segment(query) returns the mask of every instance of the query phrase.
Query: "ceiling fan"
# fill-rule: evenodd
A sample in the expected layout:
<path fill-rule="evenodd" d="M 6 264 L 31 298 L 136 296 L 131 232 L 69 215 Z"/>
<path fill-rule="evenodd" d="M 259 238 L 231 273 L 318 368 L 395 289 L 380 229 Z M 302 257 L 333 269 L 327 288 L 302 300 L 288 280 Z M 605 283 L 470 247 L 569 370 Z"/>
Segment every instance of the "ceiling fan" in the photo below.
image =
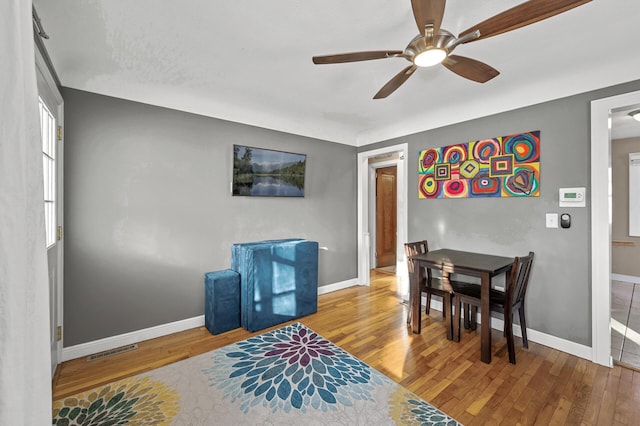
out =
<path fill-rule="evenodd" d="M 312 61 L 316 64 L 329 64 L 362 61 L 395 57 L 402 57 L 412 63 L 387 82 L 375 95 L 374 99 L 386 98 L 397 89 L 420 67 L 428 67 L 442 63 L 449 70 L 463 77 L 483 84 L 499 75 L 499 71 L 484 63 L 470 58 L 452 54 L 453 50 L 459 45 L 501 34 L 548 18 L 584 4 L 592 0 L 529 0 L 494 16 L 462 32 L 456 37 L 451 33 L 440 27 L 445 9 L 446 0 L 411 0 L 414 17 L 420 33 L 411 41 L 403 51 L 399 50 L 366 51 L 332 55 L 314 56 Z"/>

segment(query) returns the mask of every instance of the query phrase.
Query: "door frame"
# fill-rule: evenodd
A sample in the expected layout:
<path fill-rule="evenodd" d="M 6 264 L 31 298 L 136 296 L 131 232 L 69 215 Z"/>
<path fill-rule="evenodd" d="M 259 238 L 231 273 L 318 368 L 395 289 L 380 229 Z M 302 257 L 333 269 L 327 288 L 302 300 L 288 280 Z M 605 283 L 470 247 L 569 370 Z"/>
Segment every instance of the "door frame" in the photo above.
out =
<path fill-rule="evenodd" d="M 371 247 L 370 213 L 376 197 L 371 195 L 372 186 L 374 190 L 376 185 L 371 183 L 371 179 L 375 179 L 375 169 L 388 162 L 382 162 L 369 165 L 369 159 L 383 154 L 398 153 L 398 159 L 390 160 L 389 165 L 395 164 L 397 168 L 397 253 L 402 253 L 402 243 L 407 240 L 408 216 L 408 200 L 407 196 L 408 168 L 405 163 L 408 156 L 408 143 L 391 146 L 358 153 L 357 166 L 357 196 L 358 232 L 357 236 L 358 252 L 357 260 L 358 264 L 358 284 L 370 286 Z M 396 256 L 396 275 L 406 274 L 406 263 L 404 257 Z M 372 209 L 375 213 L 375 203 Z"/>
<path fill-rule="evenodd" d="M 35 54 L 36 73 L 43 77 L 45 87 L 43 89 L 47 91 L 47 106 L 51 109 L 54 105 L 49 105 L 50 101 L 55 103 L 55 110 L 57 121 L 57 125 L 64 127 L 64 116 L 63 99 L 55 80 L 51 73 L 47 62 L 38 48 L 34 48 Z M 56 200 L 56 227 L 61 226 L 64 222 L 64 190 L 64 172 L 64 151 L 63 147 L 64 131 L 62 140 L 57 141 L 56 148 L 56 185 L 57 189 Z M 56 240 L 58 254 L 57 259 L 58 259 L 56 283 L 55 317 L 53 318 L 54 324 L 49 327 L 63 327 L 63 280 L 64 274 L 63 270 L 64 262 L 64 238 Z M 52 368 L 51 375 L 53 376 L 57 365 L 62 361 L 63 335 L 61 339 L 57 341 L 55 351 L 52 351 Z M 39 88 L 38 93 L 41 95 Z"/>
<path fill-rule="evenodd" d="M 611 354 L 611 222 L 610 201 L 609 197 L 611 158 L 611 113 L 636 105 L 640 106 L 640 91 L 628 93 L 591 101 L 591 240 L 591 276 L 592 298 L 592 362 L 606 366 L 613 367 Z"/>

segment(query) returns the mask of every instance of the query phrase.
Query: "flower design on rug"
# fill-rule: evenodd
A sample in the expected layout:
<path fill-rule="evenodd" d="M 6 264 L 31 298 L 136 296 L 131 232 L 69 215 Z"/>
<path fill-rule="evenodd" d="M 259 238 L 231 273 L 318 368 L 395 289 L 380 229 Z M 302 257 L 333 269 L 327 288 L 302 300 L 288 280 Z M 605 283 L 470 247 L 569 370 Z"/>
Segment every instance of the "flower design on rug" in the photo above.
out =
<path fill-rule="evenodd" d="M 78 425 L 109 425 L 140 424 L 169 425 L 179 410 L 179 397 L 178 393 L 161 382 L 151 380 L 145 377 L 135 377 L 114 382 L 108 385 L 62 399 L 53 402 L 53 425 L 59 426 Z"/>
<path fill-rule="evenodd" d="M 233 402 L 240 401 L 242 411 L 247 413 L 251 407 L 260 403 L 274 412 L 280 410 L 288 412 L 294 409 L 303 412 L 311 408 L 324 411 L 336 409 L 336 405 L 352 406 L 356 400 L 373 400 L 370 390 L 390 380 L 298 322 L 288 326 L 232 345 L 214 353 L 215 367 L 203 371 L 210 376 L 211 385 L 224 390 L 224 398 L 229 397 Z"/>
<path fill-rule="evenodd" d="M 400 386 L 398 386 L 395 392 L 391 395 L 389 403 L 390 411 L 390 415 L 397 424 L 409 425 L 417 424 L 421 425 L 454 426 L 461 426 L 461 424 L 441 411 L 421 399 L 415 394 Z"/>
<path fill-rule="evenodd" d="M 414 420 L 423 425 L 431 424 L 436 425 L 446 425 L 448 426 L 459 425 L 459 423 L 442 412 L 424 401 L 417 399 L 412 399 L 407 401 L 408 405 L 413 407 L 410 411 Z"/>
<path fill-rule="evenodd" d="M 333 345 L 327 340 L 320 339 L 316 333 L 310 332 L 305 328 L 300 328 L 298 332 L 291 335 L 292 340 L 288 342 L 276 343 L 273 345 L 276 349 L 266 352 L 264 356 L 273 356 L 278 355 L 284 359 L 288 359 L 288 364 L 292 364 L 299 361 L 301 366 L 305 367 L 313 360 L 321 360 L 319 355 L 324 355 L 332 357 L 337 355 L 329 348 Z"/>

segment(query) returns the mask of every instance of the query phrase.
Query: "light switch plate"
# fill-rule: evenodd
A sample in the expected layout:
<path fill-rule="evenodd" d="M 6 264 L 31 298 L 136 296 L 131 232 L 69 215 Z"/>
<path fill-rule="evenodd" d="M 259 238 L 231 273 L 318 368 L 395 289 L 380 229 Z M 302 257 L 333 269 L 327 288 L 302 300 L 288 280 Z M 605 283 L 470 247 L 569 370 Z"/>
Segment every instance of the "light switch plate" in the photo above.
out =
<path fill-rule="evenodd" d="M 546 216 L 546 227 L 549 228 L 558 228 L 558 214 L 556 213 L 547 213 Z"/>

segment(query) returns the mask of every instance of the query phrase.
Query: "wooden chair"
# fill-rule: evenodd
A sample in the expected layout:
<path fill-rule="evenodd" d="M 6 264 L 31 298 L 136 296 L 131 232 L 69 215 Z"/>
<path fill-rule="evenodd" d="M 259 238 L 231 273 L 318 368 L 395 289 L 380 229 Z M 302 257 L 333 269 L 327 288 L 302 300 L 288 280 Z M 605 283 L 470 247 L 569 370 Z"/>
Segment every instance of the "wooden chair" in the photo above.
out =
<path fill-rule="evenodd" d="M 451 314 L 451 304 L 453 292 L 451 285 L 447 285 L 443 279 L 432 276 L 432 272 L 430 268 L 423 268 L 423 274 L 421 274 L 422 279 L 420 285 L 421 293 L 426 293 L 426 306 L 425 311 L 428 315 L 430 311 L 431 296 L 434 295 L 441 297 L 443 300 L 443 318 L 451 322 L 453 318 Z M 428 251 L 428 240 L 423 240 L 404 244 L 405 253 L 407 257 L 408 265 L 409 278 L 413 280 L 414 267 L 413 263 L 409 259 L 410 256 L 427 253 Z M 448 338 L 452 340 L 452 323 L 447 327 L 448 333 Z M 411 310 L 407 318 L 407 323 L 411 323 Z"/>
<path fill-rule="evenodd" d="M 490 307 L 491 311 L 502 313 L 504 317 L 504 335 L 506 336 L 510 363 L 516 364 L 513 329 L 513 314 L 518 310 L 522 335 L 523 347 L 528 348 L 528 343 L 526 331 L 525 304 L 525 297 L 534 253 L 530 251 L 527 256 L 515 258 L 512 268 L 508 276 L 505 292 L 494 289 L 490 289 Z M 470 284 L 452 281 L 452 285 L 456 302 L 454 325 L 456 337 L 460 335 L 460 327 L 461 311 L 465 311 L 465 328 L 476 329 L 476 321 L 477 309 L 481 304 L 481 293 L 480 286 L 476 284 Z"/>

